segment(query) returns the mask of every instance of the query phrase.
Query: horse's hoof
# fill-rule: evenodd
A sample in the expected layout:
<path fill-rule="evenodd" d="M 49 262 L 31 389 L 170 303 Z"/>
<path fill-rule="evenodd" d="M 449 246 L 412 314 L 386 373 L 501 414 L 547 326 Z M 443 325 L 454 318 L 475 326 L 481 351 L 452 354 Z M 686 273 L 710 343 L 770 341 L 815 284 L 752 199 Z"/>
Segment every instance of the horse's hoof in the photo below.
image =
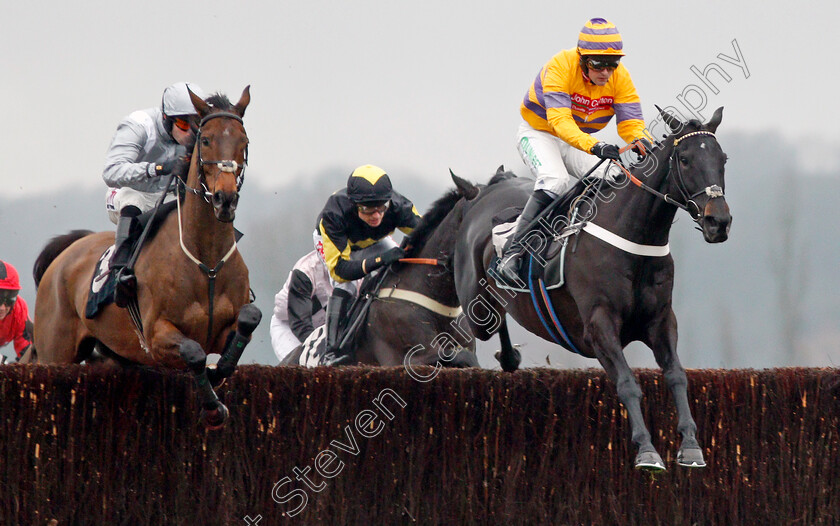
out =
<path fill-rule="evenodd" d="M 693 467 L 695 468 L 706 467 L 706 463 L 703 456 L 702 450 L 699 448 L 682 448 L 678 451 L 676 460 L 678 465 L 686 467 Z"/>
<path fill-rule="evenodd" d="M 513 348 L 511 353 L 507 354 L 507 355 L 501 351 L 497 351 L 494 356 L 500 364 L 504 372 L 512 372 L 517 371 L 521 363 L 521 354 L 517 349 Z"/>
<path fill-rule="evenodd" d="M 641 470 L 652 472 L 660 472 L 665 471 L 665 466 L 663 461 L 659 454 L 655 451 L 647 451 L 643 452 L 639 452 L 635 460 L 635 468 Z"/>
<path fill-rule="evenodd" d="M 207 430 L 214 431 L 223 428 L 229 416 L 229 412 L 226 406 L 220 402 L 216 408 L 211 410 L 203 409 L 201 413 L 201 419 Z"/>

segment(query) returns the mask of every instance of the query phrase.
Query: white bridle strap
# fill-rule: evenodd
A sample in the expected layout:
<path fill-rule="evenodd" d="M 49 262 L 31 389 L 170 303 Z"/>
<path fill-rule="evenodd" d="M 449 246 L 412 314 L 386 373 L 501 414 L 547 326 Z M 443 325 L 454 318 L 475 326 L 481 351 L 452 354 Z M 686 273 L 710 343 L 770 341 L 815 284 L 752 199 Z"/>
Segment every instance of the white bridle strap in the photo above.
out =
<path fill-rule="evenodd" d="M 428 310 L 447 317 L 454 318 L 458 317 L 462 312 L 461 306 L 455 307 L 450 307 L 442 304 L 422 294 L 411 291 L 393 288 L 380 289 L 377 296 L 382 299 L 392 298 L 401 300 L 416 304 Z"/>
<path fill-rule="evenodd" d="M 584 224 L 583 230 L 597 238 L 611 245 L 624 251 L 635 255 L 653 257 L 663 257 L 670 253 L 669 243 L 663 246 L 644 245 L 635 243 L 619 236 L 591 222 Z"/>

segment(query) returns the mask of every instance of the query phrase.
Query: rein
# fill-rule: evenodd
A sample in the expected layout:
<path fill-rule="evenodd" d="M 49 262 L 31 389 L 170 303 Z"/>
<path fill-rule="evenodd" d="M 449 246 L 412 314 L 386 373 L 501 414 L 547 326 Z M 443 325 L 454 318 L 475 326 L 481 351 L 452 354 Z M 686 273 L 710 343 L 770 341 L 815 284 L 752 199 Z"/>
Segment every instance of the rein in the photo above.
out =
<path fill-rule="evenodd" d="M 677 147 L 681 141 L 691 137 L 700 136 L 710 136 L 716 139 L 713 132 L 702 130 L 688 133 L 673 140 L 674 149 L 669 157 L 668 171 L 665 176 L 666 179 L 673 170 L 676 174 L 677 187 L 685 202 L 682 203 L 672 198 L 667 194 L 662 193 L 644 183 L 636 177 L 619 161 L 610 161 L 616 166 L 620 168 L 633 184 L 670 204 L 688 212 L 696 223 L 702 218 L 698 205 L 692 199 L 704 193 L 712 199 L 724 197 L 724 191 L 717 185 L 709 186 L 692 194 L 687 190 L 679 163 L 675 161 L 678 154 Z M 694 206 L 692 210 L 688 209 L 690 205 Z M 676 170 L 672 169 L 676 165 Z"/>
<path fill-rule="evenodd" d="M 429 265 L 436 266 L 445 266 L 445 262 L 441 260 L 432 258 L 402 258 L 397 261 L 402 263 L 415 264 Z"/>

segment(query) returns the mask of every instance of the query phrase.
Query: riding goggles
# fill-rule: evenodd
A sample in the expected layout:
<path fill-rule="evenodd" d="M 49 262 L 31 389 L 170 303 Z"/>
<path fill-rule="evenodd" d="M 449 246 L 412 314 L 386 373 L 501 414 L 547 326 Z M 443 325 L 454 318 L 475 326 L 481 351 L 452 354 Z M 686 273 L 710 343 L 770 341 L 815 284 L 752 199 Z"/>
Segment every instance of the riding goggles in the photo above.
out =
<path fill-rule="evenodd" d="M 0 304 L 4 304 L 10 307 L 14 305 L 16 301 L 18 294 L 19 290 L 0 289 Z"/>
<path fill-rule="evenodd" d="M 586 60 L 587 68 L 595 70 L 602 70 L 606 69 L 611 70 L 615 70 L 619 64 L 619 60 L 602 60 L 591 58 L 587 58 Z"/>
<path fill-rule="evenodd" d="M 190 131 L 194 124 L 190 121 L 179 117 L 175 117 L 173 122 L 174 126 L 185 132 Z"/>
<path fill-rule="evenodd" d="M 367 216 L 372 215 L 376 213 L 384 214 L 390 206 L 390 200 L 381 205 L 365 205 L 361 204 L 357 205 L 358 212 L 362 214 Z"/>

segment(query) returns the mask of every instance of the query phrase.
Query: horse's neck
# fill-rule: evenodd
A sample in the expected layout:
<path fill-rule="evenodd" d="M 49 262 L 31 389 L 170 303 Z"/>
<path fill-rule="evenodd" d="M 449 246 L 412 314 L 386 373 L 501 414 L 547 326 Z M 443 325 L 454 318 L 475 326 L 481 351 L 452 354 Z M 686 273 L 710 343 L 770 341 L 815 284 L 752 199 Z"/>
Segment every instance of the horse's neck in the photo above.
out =
<path fill-rule="evenodd" d="M 452 272 L 440 265 L 435 266 L 423 264 L 403 264 L 394 278 L 390 285 L 396 285 L 400 288 L 420 293 L 449 306 L 455 306 L 459 304 L 454 285 L 454 277 Z M 440 259 L 447 256 L 439 247 L 447 245 L 441 244 L 440 233 L 439 229 L 427 240 L 422 249 L 411 257 L 431 259 Z"/>
<path fill-rule="evenodd" d="M 206 265 L 212 268 L 226 255 L 233 245 L 235 239 L 232 223 L 223 223 L 215 218 L 213 206 L 205 201 L 200 197 L 188 192 L 181 207 L 181 238 L 190 253 Z"/>
<path fill-rule="evenodd" d="M 636 243 L 659 246 L 667 243 L 672 223 L 677 209 L 660 198 L 630 182 L 620 189 L 613 189 L 605 183 L 602 188 L 600 196 L 596 196 L 597 211 L 592 221 L 618 235 Z M 656 171 L 648 177 L 641 173 L 634 173 L 644 184 L 659 191 L 663 191 L 667 183 L 666 178 L 668 170 L 668 156 L 663 156 L 658 162 Z M 609 200 L 600 197 L 614 194 L 614 198 Z"/>

